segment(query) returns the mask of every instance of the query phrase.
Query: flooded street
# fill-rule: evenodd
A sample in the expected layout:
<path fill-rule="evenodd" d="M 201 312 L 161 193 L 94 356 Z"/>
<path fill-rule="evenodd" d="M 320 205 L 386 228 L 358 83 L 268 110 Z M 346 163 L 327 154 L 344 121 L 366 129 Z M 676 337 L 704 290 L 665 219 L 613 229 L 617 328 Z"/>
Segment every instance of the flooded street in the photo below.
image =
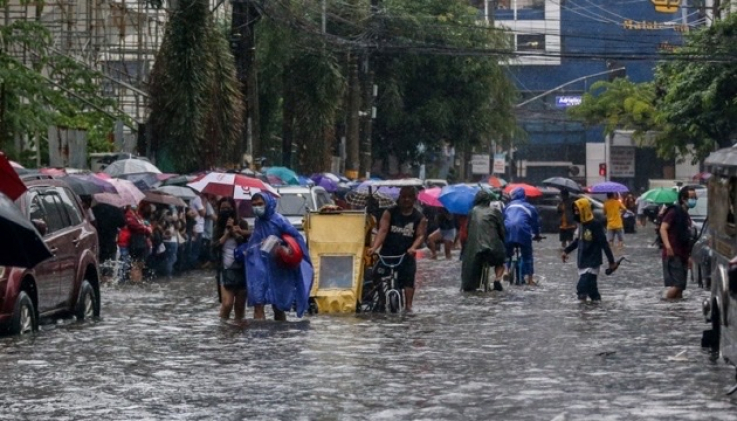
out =
<path fill-rule="evenodd" d="M 659 250 L 647 247 L 652 235 L 648 233 L 626 236 L 628 261 L 612 276 L 598 279 L 604 302 L 597 306 L 579 304 L 575 297 L 576 263 L 561 264 L 555 234 L 536 247 L 536 270 L 542 285 L 533 289 L 506 286 L 504 293 L 460 294 L 460 262 L 420 260 L 415 314 L 408 316 L 314 316 L 285 324 L 252 322 L 245 330 L 219 322 L 213 277 L 205 273 L 168 282 L 102 288 L 102 319 L 96 322 L 62 322 L 45 326 L 32 338 L 3 337 L 0 367 L 4 376 L 0 398 L 3 420 L 51 419 L 60 420 L 217 420 L 273 419 L 286 420 L 457 420 L 480 419 L 538 420 L 735 420 L 737 398 L 723 394 L 734 383 L 734 369 L 713 360 L 700 347 L 701 332 L 707 327 L 701 315 L 701 302 L 707 293 L 690 284 L 683 301 L 674 303 L 661 300 L 662 284 Z M 685 358 L 669 359 L 685 350 Z"/>

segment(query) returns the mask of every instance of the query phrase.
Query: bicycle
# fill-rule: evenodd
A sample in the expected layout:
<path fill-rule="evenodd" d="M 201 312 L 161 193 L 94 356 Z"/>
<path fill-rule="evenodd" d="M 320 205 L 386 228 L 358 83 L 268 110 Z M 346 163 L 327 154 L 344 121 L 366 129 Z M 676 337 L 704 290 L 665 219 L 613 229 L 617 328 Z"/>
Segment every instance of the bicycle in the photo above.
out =
<path fill-rule="evenodd" d="M 378 255 L 378 260 L 372 272 L 374 275 L 374 284 L 362 301 L 362 311 L 368 312 L 375 311 L 387 311 L 391 313 L 396 313 L 405 309 L 404 295 L 402 290 L 397 288 L 398 277 L 397 270 L 404 260 L 406 253 L 398 256 L 386 256 Z M 388 263 L 387 260 L 396 260 L 396 263 Z M 384 269 L 388 269 L 388 274 L 383 274 Z"/>
<path fill-rule="evenodd" d="M 515 243 L 513 247 L 513 251 L 512 255 L 509 259 L 509 268 L 508 272 L 510 285 L 522 285 L 523 281 L 521 258 L 520 244 Z M 532 239 L 538 243 L 547 237 L 539 236 Z"/>

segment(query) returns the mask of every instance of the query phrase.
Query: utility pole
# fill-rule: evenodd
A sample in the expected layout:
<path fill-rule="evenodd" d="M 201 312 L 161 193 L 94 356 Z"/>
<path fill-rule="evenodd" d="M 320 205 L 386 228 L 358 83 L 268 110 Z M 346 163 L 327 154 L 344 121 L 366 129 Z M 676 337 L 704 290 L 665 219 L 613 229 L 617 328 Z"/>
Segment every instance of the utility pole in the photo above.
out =
<path fill-rule="evenodd" d="M 359 161 L 360 153 L 359 149 L 360 125 L 359 117 L 361 101 L 359 76 L 358 75 L 358 64 L 355 54 L 351 54 L 349 58 L 349 89 L 348 118 L 346 134 L 346 153 L 345 176 L 351 179 L 358 179 L 360 163 Z"/>
<path fill-rule="evenodd" d="M 241 91 L 243 98 L 245 115 L 241 141 L 237 149 L 240 162 L 244 154 L 251 155 L 251 166 L 261 154 L 258 96 L 257 68 L 255 58 L 255 25 L 261 16 L 251 0 L 232 0 L 231 47 L 236 66 L 237 76 L 241 86 Z"/>
<path fill-rule="evenodd" d="M 363 91 L 361 119 L 360 141 L 360 171 L 361 175 L 366 177 L 370 176 L 370 172 L 373 164 L 372 155 L 372 130 L 373 120 L 376 116 L 376 110 L 374 106 L 374 99 L 379 89 L 374 84 L 374 74 L 371 64 L 371 51 L 366 51 L 361 68 L 360 77 L 362 81 L 361 86 Z M 382 29 L 376 26 L 376 16 L 379 11 L 380 0 L 371 0 L 370 13 L 371 13 L 370 24 L 375 32 L 372 40 L 378 44 L 380 41 L 380 35 L 376 34 Z"/>

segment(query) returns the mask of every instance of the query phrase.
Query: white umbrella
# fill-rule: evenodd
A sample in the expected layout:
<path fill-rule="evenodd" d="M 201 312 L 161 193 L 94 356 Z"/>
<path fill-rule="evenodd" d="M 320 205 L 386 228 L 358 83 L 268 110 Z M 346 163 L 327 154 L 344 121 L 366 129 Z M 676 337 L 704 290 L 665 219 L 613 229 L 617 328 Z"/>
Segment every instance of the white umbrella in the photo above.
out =
<path fill-rule="evenodd" d="M 147 161 L 139 159 L 124 159 L 113 162 L 102 171 L 112 177 L 117 177 L 121 175 L 136 173 L 154 173 L 158 174 L 163 173 L 154 165 Z"/>
<path fill-rule="evenodd" d="M 193 189 L 189 187 L 176 186 L 172 185 L 162 186 L 155 189 L 157 191 L 164 192 L 188 201 L 196 197 L 197 193 Z"/>

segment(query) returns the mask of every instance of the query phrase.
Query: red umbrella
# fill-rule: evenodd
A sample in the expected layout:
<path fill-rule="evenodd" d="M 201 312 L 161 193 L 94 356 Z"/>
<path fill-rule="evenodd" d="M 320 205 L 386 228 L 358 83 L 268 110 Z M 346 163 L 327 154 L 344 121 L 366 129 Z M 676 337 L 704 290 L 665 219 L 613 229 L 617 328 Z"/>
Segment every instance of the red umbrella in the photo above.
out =
<path fill-rule="evenodd" d="M 250 199 L 253 194 L 263 192 L 269 193 L 276 197 L 280 197 L 278 193 L 273 187 L 259 179 L 235 173 L 226 173 L 212 172 L 199 177 L 186 185 L 200 192 L 221 196 L 232 197 L 236 199 Z"/>
<path fill-rule="evenodd" d="M 417 197 L 419 201 L 428 206 L 437 207 L 443 207 L 442 203 L 440 202 L 438 198 L 440 195 L 442 189 L 439 187 L 433 187 L 435 188 L 425 189 L 420 192 Z"/>
<path fill-rule="evenodd" d="M 507 185 L 504 189 L 504 193 L 511 194 L 512 191 L 518 188 L 522 188 L 524 190 L 526 197 L 532 198 L 539 197 L 543 196 L 543 194 L 539 188 L 523 183 L 513 183 Z"/>
<path fill-rule="evenodd" d="M 496 176 L 490 176 L 487 181 L 490 186 L 497 188 L 502 188 L 508 184 L 505 180 Z"/>
<path fill-rule="evenodd" d="M 22 195 L 27 189 L 5 154 L 0 151 L 0 191 L 9 197 L 13 201 Z"/>

